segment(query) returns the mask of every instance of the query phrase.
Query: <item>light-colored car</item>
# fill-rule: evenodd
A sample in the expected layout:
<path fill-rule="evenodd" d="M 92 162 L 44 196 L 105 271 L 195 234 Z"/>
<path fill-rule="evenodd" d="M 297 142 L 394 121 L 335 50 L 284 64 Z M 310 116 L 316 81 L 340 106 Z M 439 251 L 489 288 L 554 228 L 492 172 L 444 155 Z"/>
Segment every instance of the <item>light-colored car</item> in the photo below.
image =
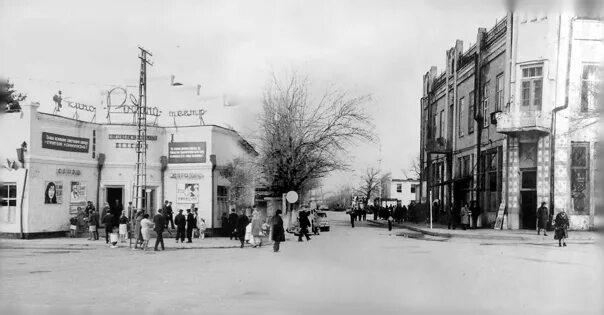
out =
<path fill-rule="evenodd" d="M 318 225 L 321 231 L 329 231 L 330 229 L 329 221 L 326 213 L 318 210 L 316 214 L 317 216 Z"/>

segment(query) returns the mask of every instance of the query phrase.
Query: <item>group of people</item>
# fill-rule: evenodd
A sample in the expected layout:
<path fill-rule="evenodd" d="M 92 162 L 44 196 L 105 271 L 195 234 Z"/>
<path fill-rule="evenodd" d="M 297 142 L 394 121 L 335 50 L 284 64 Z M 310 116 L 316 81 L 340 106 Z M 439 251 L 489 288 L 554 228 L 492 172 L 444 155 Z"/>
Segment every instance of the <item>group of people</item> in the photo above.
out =
<path fill-rule="evenodd" d="M 232 208 L 228 216 L 224 212 L 221 218 L 223 236 L 227 236 L 232 240 L 234 239 L 240 241 L 240 248 L 244 248 L 245 244 L 250 244 L 253 248 L 257 248 L 261 247 L 264 239 L 269 236 L 272 228 L 273 251 L 278 252 L 280 247 L 280 242 L 285 240 L 285 233 L 281 216 L 281 210 L 277 210 L 270 224 L 268 218 L 263 219 L 260 212 L 254 208 L 242 209 L 238 211 Z"/>

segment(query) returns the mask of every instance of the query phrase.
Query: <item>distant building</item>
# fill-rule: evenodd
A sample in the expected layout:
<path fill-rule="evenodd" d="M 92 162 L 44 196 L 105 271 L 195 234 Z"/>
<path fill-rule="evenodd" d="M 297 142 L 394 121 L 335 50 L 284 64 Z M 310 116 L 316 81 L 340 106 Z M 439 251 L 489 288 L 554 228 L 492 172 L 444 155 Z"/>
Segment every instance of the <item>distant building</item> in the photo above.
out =
<path fill-rule="evenodd" d="M 598 89 L 601 83 L 604 24 L 600 17 L 590 17 L 579 14 L 526 13 L 518 11 L 511 12 L 490 30 L 478 28 L 477 43 L 464 50 L 462 42 L 458 40 L 453 48 L 447 51 L 445 72 L 437 73 L 436 67 L 432 67 L 423 78 L 423 96 L 421 100 L 421 201 L 439 200 L 441 213 L 435 213 L 435 219 L 450 207 L 457 209 L 465 202 L 475 202 L 480 210 L 480 225 L 492 226 L 498 223 L 509 229 L 535 229 L 536 209 L 545 201 L 553 216 L 563 209 L 569 212 L 573 229 L 588 229 L 593 227 L 596 200 L 595 181 L 599 172 L 595 160 L 600 149 L 596 135 L 601 94 Z"/>
<path fill-rule="evenodd" d="M 388 201 L 388 205 L 395 204 L 408 205 L 412 202 L 418 202 L 416 193 L 418 183 L 419 185 L 419 180 L 413 179 L 390 179 L 382 183 L 382 201 Z"/>

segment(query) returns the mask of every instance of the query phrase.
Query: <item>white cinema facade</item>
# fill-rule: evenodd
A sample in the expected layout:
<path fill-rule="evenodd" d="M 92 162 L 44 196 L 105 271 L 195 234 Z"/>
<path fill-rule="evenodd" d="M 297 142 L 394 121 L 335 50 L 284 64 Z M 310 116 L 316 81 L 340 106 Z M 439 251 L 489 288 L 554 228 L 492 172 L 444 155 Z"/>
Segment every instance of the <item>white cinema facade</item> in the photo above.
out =
<path fill-rule="evenodd" d="M 0 114 L 0 187 L 0 235 L 4 237 L 17 237 L 30 238 L 64 234 L 69 229 L 69 218 L 89 200 L 99 209 L 104 203 L 120 200 L 125 209 L 134 196 L 136 152 L 134 146 L 136 142 L 137 127 L 131 124 L 108 124 L 87 122 L 37 111 L 40 104 L 35 103 L 23 106 L 21 112 Z M 174 210 L 190 208 L 193 202 L 199 210 L 199 215 L 204 218 L 209 228 L 219 228 L 221 213 L 228 211 L 228 196 L 229 182 L 216 170 L 238 157 L 253 157 L 257 155 L 253 147 L 234 130 L 212 125 L 196 125 L 172 127 L 149 126 L 147 132 L 147 184 L 145 206 L 153 215 L 166 199 L 172 201 Z M 21 158 L 18 152 L 20 148 L 25 148 Z"/>

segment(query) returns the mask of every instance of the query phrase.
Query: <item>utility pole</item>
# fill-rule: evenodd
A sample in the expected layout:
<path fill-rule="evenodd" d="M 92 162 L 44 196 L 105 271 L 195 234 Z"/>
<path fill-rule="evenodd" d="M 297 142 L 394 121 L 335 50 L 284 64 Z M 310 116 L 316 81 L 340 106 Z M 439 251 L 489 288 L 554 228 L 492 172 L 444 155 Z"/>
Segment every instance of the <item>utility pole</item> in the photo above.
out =
<path fill-rule="evenodd" d="M 146 190 L 147 182 L 147 170 L 146 166 L 147 162 L 147 105 L 146 98 L 147 94 L 146 73 L 146 69 L 147 65 L 153 65 L 147 58 L 152 55 L 150 52 L 138 46 L 140 52 L 139 59 L 141 60 L 139 84 L 139 95 L 135 120 L 137 127 L 137 137 L 135 149 L 137 153 L 135 187 L 135 211 L 143 210 L 143 203 L 149 210 L 149 194 Z M 133 232 L 135 220 L 131 220 Z M 132 241 L 129 242 L 131 246 Z"/>

